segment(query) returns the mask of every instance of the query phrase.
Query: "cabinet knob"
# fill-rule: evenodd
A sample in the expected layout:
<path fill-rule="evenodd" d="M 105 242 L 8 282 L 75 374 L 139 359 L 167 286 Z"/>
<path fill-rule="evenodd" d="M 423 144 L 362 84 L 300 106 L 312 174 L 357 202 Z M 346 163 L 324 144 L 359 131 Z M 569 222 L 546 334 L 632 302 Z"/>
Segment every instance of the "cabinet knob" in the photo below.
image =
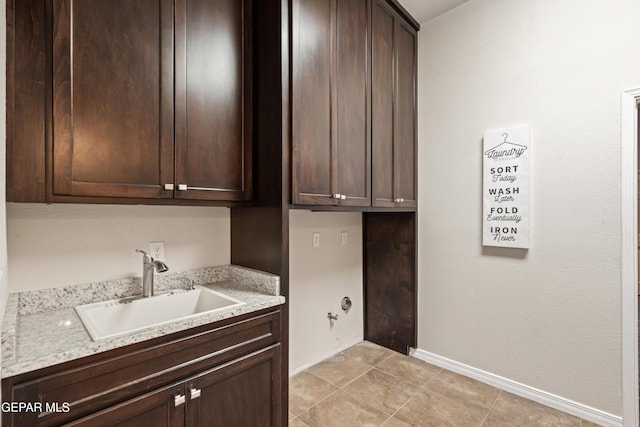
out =
<path fill-rule="evenodd" d="M 332 198 L 337 199 L 341 199 L 342 195 L 338 193 L 332 196 L 334 197 Z"/>
<path fill-rule="evenodd" d="M 340 194 L 340 199 L 342 200 L 346 200 L 347 196 L 343 194 L 341 196 Z"/>
<path fill-rule="evenodd" d="M 178 186 L 178 190 L 181 191 L 186 191 L 187 189 L 187 184 L 179 184 Z"/>
<path fill-rule="evenodd" d="M 172 184 L 165 184 L 164 187 L 165 190 L 174 190 L 174 184 L 170 183 Z"/>
<path fill-rule="evenodd" d="M 201 390 L 196 388 L 192 388 L 191 390 L 190 388 L 190 399 L 192 400 L 197 398 L 200 397 L 201 393 Z"/>
<path fill-rule="evenodd" d="M 186 402 L 186 398 L 185 395 L 178 395 L 174 396 L 174 406 L 177 407 L 182 405 Z"/>

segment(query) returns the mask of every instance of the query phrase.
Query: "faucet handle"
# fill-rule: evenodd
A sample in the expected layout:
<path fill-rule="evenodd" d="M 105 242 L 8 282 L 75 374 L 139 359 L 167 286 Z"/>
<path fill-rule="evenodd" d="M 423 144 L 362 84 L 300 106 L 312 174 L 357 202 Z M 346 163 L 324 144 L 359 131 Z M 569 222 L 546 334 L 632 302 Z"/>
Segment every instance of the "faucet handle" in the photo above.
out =
<path fill-rule="evenodd" d="M 142 250 L 138 249 L 135 249 L 136 252 L 144 254 L 143 255 L 144 261 L 147 262 L 153 262 L 153 258 L 146 252 Z"/>

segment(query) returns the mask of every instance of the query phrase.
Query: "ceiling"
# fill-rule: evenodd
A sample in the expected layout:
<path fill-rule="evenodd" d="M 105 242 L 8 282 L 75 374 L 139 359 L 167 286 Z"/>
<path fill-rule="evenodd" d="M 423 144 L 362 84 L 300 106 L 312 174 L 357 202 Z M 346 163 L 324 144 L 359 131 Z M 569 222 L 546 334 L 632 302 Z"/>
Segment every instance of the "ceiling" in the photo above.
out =
<path fill-rule="evenodd" d="M 400 0 L 400 2 L 412 15 L 419 23 L 423 23 L 454 8 L 469 0 Z"/>

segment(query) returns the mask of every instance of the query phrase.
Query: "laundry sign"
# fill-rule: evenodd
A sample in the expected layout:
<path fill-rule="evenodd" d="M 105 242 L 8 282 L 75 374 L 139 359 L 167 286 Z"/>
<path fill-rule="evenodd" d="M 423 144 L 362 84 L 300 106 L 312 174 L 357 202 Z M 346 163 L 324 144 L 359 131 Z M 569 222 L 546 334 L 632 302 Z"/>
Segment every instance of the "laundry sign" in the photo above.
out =
<path fill-rule="evenodd" d="M 485 132 L 483 146 L 483 246 L 490 246 L 516 248 L 529 248 L 530 236 L 530 157 L 531 147 L 529 126 L 524 126 L 495 131 Z"/>

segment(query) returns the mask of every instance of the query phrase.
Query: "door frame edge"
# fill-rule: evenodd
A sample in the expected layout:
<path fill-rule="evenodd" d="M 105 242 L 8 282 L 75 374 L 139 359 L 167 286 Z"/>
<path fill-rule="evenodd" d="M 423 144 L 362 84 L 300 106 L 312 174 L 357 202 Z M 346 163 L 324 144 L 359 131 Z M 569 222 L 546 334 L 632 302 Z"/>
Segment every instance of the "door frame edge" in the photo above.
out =
<path fill-rule="evenodd" d="M 640 102 L 640 87 L 623 91 L 621 97 L 621 247 L 621 293 L 622 321 L 622 393 L 623 425 L 627 427 L 639 426 L 639 408 L 638 355 L 638 201 L 637 177 L 638 169 L 638 102 Z"/>

